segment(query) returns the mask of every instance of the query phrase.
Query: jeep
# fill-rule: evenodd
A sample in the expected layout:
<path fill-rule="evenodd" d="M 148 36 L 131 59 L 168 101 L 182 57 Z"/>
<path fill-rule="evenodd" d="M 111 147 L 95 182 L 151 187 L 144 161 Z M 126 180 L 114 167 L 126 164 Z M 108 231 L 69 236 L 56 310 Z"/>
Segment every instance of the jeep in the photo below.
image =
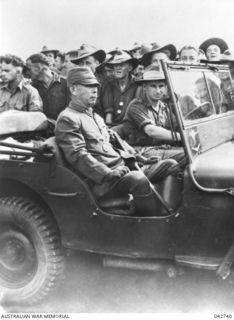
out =
<path fill-rule="evenodd" d="M 64 273 L 64 248 L 79 250 L 102 254 L 104 266 L 156 271 L 166 271 L 169 276 L 175 276 L 178 270 L 186 267 L 201 268 L 213 271 L 220 279 L 226 279 L 231 274 L 234 257 L 234 141 L 234 90 L 228 66 L 207 63 L 190 65 L 179 62 L 161 62 L 170 95 L 169 112 L 175 116 L 177 124 L 171 123 L 171 133 L 175 141 L 184 150 L 187 160 L 187 166 L 182 175 L 178 175 L 176 185 L 169 181 L 166 185 L 158 183 L 154 186 L 159 198 L 158 210 L 148 217 L 135 213 L 131 205 L 131 195 L 126 195 L 126 199 L 96 199 L 84 179 L 68 165 L 54 138 L 50 138 L 48 143 L 53 145 L 54 153 L 42 151 L 26 141 L 35 141 L 45 133 L 47 121 L 43 114 L 35 113 L 23 114 L 19 112 L 6 112 L 1 114 L 0 136 L 0 296 L 1 302 L 32 304 L 44 299 L 60 282 Z M 176 141 L 176 131 L 180 132 L 181 142 Z"/>

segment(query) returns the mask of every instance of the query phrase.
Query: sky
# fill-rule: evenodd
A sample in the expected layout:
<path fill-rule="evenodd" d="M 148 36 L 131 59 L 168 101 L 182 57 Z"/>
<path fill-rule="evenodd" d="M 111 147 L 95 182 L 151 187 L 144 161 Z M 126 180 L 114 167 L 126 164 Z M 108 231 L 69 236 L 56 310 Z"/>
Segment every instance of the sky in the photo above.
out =
<path fill-rule="evenodd" d="M 203 41 L 211 37 L 222 37 L 234 50 L 234 0 L 0 0 L 0 54 L 13 53 L 25 59 L 31 54 L 41 51 L 43 45 L 63 51 L 67 51 L 79 48 L 82 43 L 89 43 L 107 51 L 117 48 L 129 49 L 134 42 L 145 43 L 157 42 L 161 46 L 172 42 L 179 49 L 184 45 L 193 45 L 198 47 Z"/>

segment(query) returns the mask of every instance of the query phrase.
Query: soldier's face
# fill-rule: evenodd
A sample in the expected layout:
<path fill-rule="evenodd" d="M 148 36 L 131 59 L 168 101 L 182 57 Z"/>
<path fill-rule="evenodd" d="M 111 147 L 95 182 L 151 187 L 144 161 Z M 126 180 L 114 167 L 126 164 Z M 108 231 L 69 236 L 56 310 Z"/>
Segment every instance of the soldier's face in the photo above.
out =
<path fill-rule="evenodd" d="M 76 66 L 75 64 L 71 62 L 71 59 L 69 54 L 68 54 L 64 56 L 66 57 L 65 58 L 64 65 L 67 71 L 67 72 L 71 69 L 76 67 Z"/>
<path fill-rule="evenodd" d="M 193 49 L 184 49 L 180 54 L 180 61 L 181 61 L 185 63 L 194 63 L 198 62 L 198 53 Z"/>
<path fill-rule="evenodd" d="M 98 60 L 97 60 L 92 56 L 88 56 L 88 57 L 81 59 L 79 63 L 79 66 L 83 67 L 87 67 L 90 68 L 93 73 L 95 73 L 96 67 L 100 64 Z"/>
<path fill-rule="evenodd" d="M 157 81 L 151 81 L 145 84 L 144 87 L 145 91 L 147 96 L 150 101 L 155 101 L 166 98 L 167 96 L 167 88 L 166 84 L 163 80 L 159 80 Z"/>
<path fill-rule="evenodd" d="M 30 59 L 29 58 L 26 62 L 27 68 L 29 72 L 30 76 L 31 79 L 34 80 L 38 79 L 41 73 L 41 71 L 40 67 L 38 63 L 32 63 Z"/>
<path fill-rule="evenodd" d="M 221 54 L 221 49 L 216 45 L 211 45 L 207 48 L 206 53 L 207 59 L 211 61 L 215 61 L 220 60 Z"/>
<path fill-rule="evenodd" d="M 98 92 L 98 86 L 94 85 L 92 86 L 76 85 L 71 88 L 71 91 L 73 95 L 73 99 L 77 100 L 82 103 L 85 107 L 89 108 L 94 106 L 97 100 Z"/>
<path fill-rule="evenodd" d="M 105 74 L 106 78 L 111 79 L 115 78 L 114 77 L 114 69 L 109 67 L 110 66 L 105 66 L 104 69 Z"/>
<path fill-rule="evenodd" d="M 44 54 L 47 56 L 50 66 L 53 66 L 55 63 L 55 57 L 53 52 L 49 52 Z"/>
<path fill-rule="evenodd" d="M 20 70 L 18 69 L 21 67 L 16 67 L 11 64 L 8 64 L 4 62 L 2 62 L 1 65 L 1 78 L 4 83 L 8 83 L 13 81 L 17 78 L 17 74 L 18 76 Z"/>
<path fill-rule="evenodd" d="M 120 64 L 115 64 L 114 67 L 114 74 L 116 79 L 123 79 L 129 76 L 130 71 L 132 70 L 132 67 L 129 63 L 125 62 Z"/>
<path fill-rule="evenodd" d="M 63 64 L 62 60 L 60 56 L 57 56 L 55 60 L 55 67 L 59 70 L 61 70 L 63 66 Z"/>
<path fill-rule="evenodd" d="M 200 102 L 209 101 L 209 93 L 208 93 L 206 85 L 204 81 L 200 82 L 199 82 L 196 84 L 195 93 L 196 98 L 200 100 Z"/>
<path fill-rule="evenodd" d="M 152 54 L 151 59 L 151 64 L 158 65 L 159 65 L 159 60 L 163 60 L 168 61 L 169 59 L 168 55 L 166 53 L 162 52 L 156 52 Z"/>
<path fill-rule="evenodd" d="M 136 50 L 132 50 L 131 53 L 134 58 L 139 59 L 141 57 L 140 50 L 141 49 L 134 49 Z"/>

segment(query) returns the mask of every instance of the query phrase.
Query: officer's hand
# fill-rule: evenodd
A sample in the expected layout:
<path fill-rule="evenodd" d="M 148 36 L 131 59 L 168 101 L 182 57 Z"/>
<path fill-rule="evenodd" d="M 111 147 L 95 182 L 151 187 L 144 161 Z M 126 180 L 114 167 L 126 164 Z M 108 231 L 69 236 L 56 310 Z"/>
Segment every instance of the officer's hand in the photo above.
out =
<path fill-rule="evenodd" d="M 125 166 L 121 166 L 113 170 L 105 176 L 105 181 L 117 180 L 124 176 L 125 175 L 129 172 L 130 172 L 129 168 Z"/>
<path fill-rule="evenodd" d="M 146 158 L 146 164 L 151 164 L 158 163 L 161 159 L 161 157 L 159 156 L 152 156 L 148 158 Z"/>
<path fill-rule="evenodd" d="M 159 156 L 152 156 L 148 158 L 138 154 L 136 156 L 137 163 L 138 162 L 144 165 L 156 163 L 160 161 L 161 159 L 161 157 Z"/>

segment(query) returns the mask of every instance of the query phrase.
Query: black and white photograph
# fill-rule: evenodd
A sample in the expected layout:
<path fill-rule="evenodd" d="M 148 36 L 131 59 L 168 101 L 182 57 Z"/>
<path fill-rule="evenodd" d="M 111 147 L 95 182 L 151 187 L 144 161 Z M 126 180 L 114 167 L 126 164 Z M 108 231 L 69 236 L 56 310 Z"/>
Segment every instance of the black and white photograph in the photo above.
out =
<path fill-rule="evenodd" d="M 95 317 L 101 314 L 125 317 L 134 313 L 136 318 L 150 316 L 159 319 L 232 319 L 234 312 L 234 15 L 234 0 L 0 0 L 0 318 L 45 318 L 76 319 L 83 315 Z"/>

